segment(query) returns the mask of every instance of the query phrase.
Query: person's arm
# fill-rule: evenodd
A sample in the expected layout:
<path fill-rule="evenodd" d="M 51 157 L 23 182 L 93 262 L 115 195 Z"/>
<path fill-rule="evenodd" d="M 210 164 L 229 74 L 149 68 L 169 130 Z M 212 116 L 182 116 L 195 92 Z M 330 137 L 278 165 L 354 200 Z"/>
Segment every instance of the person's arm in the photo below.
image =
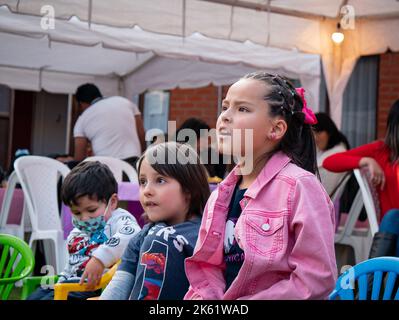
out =
<path fill-rule="evenodd" d="M 83 137 L 75 137 L 74 140 L 74 160 L 79 161 L 80 161 L 84 160 L 87 156 L 87 147 L 89 142 L 87 138 Z"/>
<path fill-rule="evenodd" d="M 292 271 L 290 275 L 287 279 L 282 279 L 267 289 L 256 293 L 252 295 L 240 297 L 240 299 L 255 299 L 266 300 L 273 299 L 289 300 L 293 299 L 297 300 L 310 299 L 326 299 L 334 287 L 337 276 L 337 269 L 335 257 L 334 244 L 335 216 L 333 206 L 330 200 L 320 184 L 314 176 L 306 176 L 297 180 L 296 185 L 292 194 L 288 200 L 292 207 L 292 212 L 290 216 L 290 228 L 294 243 L 288 259 L 288 264 Z"/>
<path fill-rule="evenodd" d="M 89 246 L 89 239 L 78 230 L 79 229 L 74 228 L 70 233 L 67 238 L 67 244 L 68 258 L 65 264 L 63 271 L 59 274 L 59 278 L 58 282 L 62 282 L 69 279 L 71 277 L 76 276 L 75 272 L 77 268 L 76 264 L 71 264 L 70 257 L 75 257 L 73 256 L 79 255 L 79 251 L 83 248 Z"/>
<path fill-rule="evenodd" d="M 141 276 L 137 278 L 138 283 L 135 284 L 132 294 L 132 299 L 143 300 L 182 300 L 188 288 L 188 283 L 184 267 L 184 262 L 187 257 L 187 254 L 190 250 L 184 249 L 188 246 L 191 246 L 191 255 L 193 242 L 191 243 L 189 235 L 184 233 L 176 228 L 173 234 L 157 236 L 145 240 L 149 245 L 145 252 L 141 252 L 139 264 L 144 267 L 141 273 Z"/>
<path fill-rule="evenodd" d="M 223 272 L 225 267 L 224 263 L 217 265 L 204 260 L 201 256 L 195 254 L 200 251 L 207 236 L 206 229 L 207 231 L 207 225 L 212 223 L 212 219 L 209 219 L 209 215 L 208 206 L 210 202 L 217 195 L 215 190 L 211 195 L 206 204 L 201 222 L 200 230 L 198 235 L 198 239 L 195 246 L 193 256 L 186 259 L 185 264 L 187 277 L 190 283 L 188 290 L 184 298 L 186 300 L 221 300 L 224 294 L 226 284 Z M 214 292 L 209 290 L 205 287 L 198 288 L 197 283 L 192 283 L 191 275 L 195 274 L 198 270 L 207 275 L 206 280 L 217 288 Z M 215 253 L 219 252 L 223 252 L 223 241 L 220 241 L 220 246 L 215 251 Z"/>
<path fill-rule="evenodd" d="M 127 246 L 129 242 L 141 229 L 136 220 L 131 214 L 127 214 L 118 218 L 118 220 L 110 226 L 111 230 L 115 230 L 111 237 L 108 241 L 101 245 L 93 252 L 92 256 L 96 258 L 103 263 L 104 267 L 109 267 L 116 263 L 121 257 Z"/>
<path fill-rule="evenodd" d="M 144 228 L 130 240 L 126 249 L 123 254 L 121 259 L 121 263 L 118 267 L 118 269 L 115 274 L 111 281 L 102 293 L 99 300 L 128 300 L 132 290 L 135 282 L 136 276 L 137 265 L 139 261 L 140 250 L 142 242 L 148 229 Z"/>
<path fill-rule="evenodd" d="M 90 238 L 79 230 L 75 228 L 71 232 L 67 240 L 68 247 L 68 251 L 70 258 L 65 270 L 61 273 L 59 281 L 60 282 L 67 280 L 71 277 L 77 276 L 76 271 L 88 260 L 87 264 L 84 267 L 84 271 L 80 279 L 79 283 L 82 284 L 87 280 L 87 285 L 89 289 L 93 287 L 100 282 L 101 278 L 104 268 L 102 262 L 94 258 L 90 258 L 90 252 L 89 248 L 91 247 Z"/>
<path fill-rule="evenodd" d="M 79 162 L 83 160 L 88 156 L 87 153 L 87 149 L 90 141 L 89 140 L 85 131 L 86 128 L 85 123 L 85 119 L 84 114 L 80 116 L 79 116 L 76 122 L 73 130 L 74 142 L 74 160 Z"/>
<path fill-rule="evenodd" d="M 326 169 L 333 172 L 340 172 L 352 170 L 361 167 L 361 159 L 365 157 L 372 158 L 376 153 L 382 146 L 382 141 L 377 141 L 372 143 L 360 146 L 356 148 L 343 152 L 334 154 L 326 158 L 323 162 L 322 166 Z"/>
<path fill-rule="evenodd" d="M 80 280 L 80 285 L 84 284 L 87 279 L 87 283 L 86 283 L 88 290 L 94 290 L 94 287 L 100 283 L 105 267 L 103 263 L 98 259 L 92 256 L 86 265 L 83 273 Z"/>
<path fill-rule="evenodd" d="M 367 157 L 363 157 L 360 161 L 359 163 L 360 167 L 366 167 L 368 170 L 370 174 L 370 180 L 376 188 L 379 184 L 382 191 L 384 189 L 385 181 L 385 175 L 383 170 L 379 164 L 372 158 Z"/>
<path fill-rule="evenodd" d="M 118 218 L 115 222 L 110 225 L 111 230 L 115 230 L 117 232 L 112 233 L 111 237 L 108 241 L 101 245 L 93 251 L 91 258 L 87 264 L 80 282 L 82 285 L 87 277 L 87 284 L 88 288 L 92 288 L 100 282 L 104 269 L 112 266 L 120 259 L 129 241 L 140 229 L 134 217 L 129 214 L 127 214 Z"/>
<path fill-rule="evenodd" d="M 110 283 L 106 287 L 100 296 L 100 300 L 128 300 L 132 289 L 134 284 L 135 276 L 129 272 L 117 270 Z"/>
<path fill-rule="evenodd" d="M 135 115 L 135 119 L 137 132 L 141 147 L 141 152 L 145 151 L 146 147 L 145 135 L 145 131 L 141 114 L 137 114 L 139 115 Z"/>

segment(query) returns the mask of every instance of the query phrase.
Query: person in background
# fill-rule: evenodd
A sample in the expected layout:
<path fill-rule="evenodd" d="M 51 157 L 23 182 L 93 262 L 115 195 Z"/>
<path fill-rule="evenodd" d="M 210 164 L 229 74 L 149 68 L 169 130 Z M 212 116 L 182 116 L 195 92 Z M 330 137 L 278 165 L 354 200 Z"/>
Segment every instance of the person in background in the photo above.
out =
<path fill-rule="evenodd" d="M 22 149 L 18 149 L 16 150 L 7 173 L 7 177 L 9 177 L 14 170 L 14 164 L 17 159 L 23 156 L 31 155 L 29 149 L 23 148 Z"/>
<path fill-rule="evenodd" d="M 382 219 L 380 223 L 379 230 L 374 236 L 369 256 L 369 258 L 394 255 L 399 256 L 399 183 L 398 175 L 399 149 L 399 100 L 396 100 L 391 107 L 387 120 L 387 130 L 384 140 L 378 140 L 358 147 L 348 151 L 332 155 L 324 160 L 323 167 L 330 171 L 337 172 L 341 172 L 364 167 L 369 171 L 371 180 L 378 192 Z"/>
<path fill-rule="evenodd" d="M 168 141 L 168 135 L 165 133 L 161 133 L 153 136 L 151 140 L 150 145 L 154 145 L 166 142 Z"/>
<path fill-rule="evenodd" d="M 183 122 L 176 132 L 176 138 L 177 142 L 184 143 L 188 142 L 188 137 L 184 135 L 184 130 L 188 129 L 192 130 L 195 134 L 196 138 L 195 145 L 191 145 L 197 152 L 199 156 L 201 161 L 204 165 L 208 172 L 209 178 L 217 177 L 219 178 L 223 178 L 225 174 L 226 170 L 226 165 L 223 161 L 223 155 L 221 154 L 210 145 L 211 140 L 208 134 L 211 128 L 207 123 L 200 119 L 196 118 L 189 118 Z M 184 140 L 179 140 L 179 132 L 181 137 L 183 135 Z"/>
<path fill-rule="evenodd" d="M 6 174 L 2 167 L 0 165 L 0 186 L 1 188 L 5 188 L 7 184 L 6 178 Z"/>
<path fill-rule="evenodd" d="M 73 156 L 68 154 L 51 153 L 53 154 L 48 154 L 47 157 L 54 159 L 61 162 L 66 165 L 71 169 L 76 166 L 79 162 L 74 160 Z"/>
<path fill-rule="evenodd" d="M 74 160 L 81 161 L 88 156 L 87 151 L 90 142 L 92 150 L 94 156 L 106 156 L 113 157 L 127 161 L 134 167 L 137 160 L 145 148 L 145 134 L 141 115 L 136 105 L 126 98 L 118 96 L 107 97 L 103 97 L 99 89 L 93 84 L 88 83 L 78 87 L 76 94 L 76 100 L 83 112 L 77 120 L 74 129 Z"/>
<path fill-rule="evenodd" d="M 331 196 L 335 191 L 344 177 L 346 172 L 336 173 L 326 170 L 322 165 L 324 159 L 333 154 L 345 151 L 350 149 L 347 138 L 340 132 L 331 118 L 325 113 L 317 113 L 316 115 L 317 123 L 313 126 L 313 130 L 317 151 L 317 164 L 321 181 L 328 194 Z"/>
<path fill-rule="evenodd" d="M 59 161 L 63 163 L 66 163 L 73 160 L 73 158 L 72 156 L 68 154 L 64 154 L 54 153 L 55 154 L 51 154 L 47 155 L 47 157 L 52 158 Z"/>

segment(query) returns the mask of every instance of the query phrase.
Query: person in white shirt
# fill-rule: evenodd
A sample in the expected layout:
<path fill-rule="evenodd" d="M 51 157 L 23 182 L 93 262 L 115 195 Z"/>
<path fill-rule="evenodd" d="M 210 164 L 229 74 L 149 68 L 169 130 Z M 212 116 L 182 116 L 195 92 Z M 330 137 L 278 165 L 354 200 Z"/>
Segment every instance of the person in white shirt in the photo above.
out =
<path fill-rule="evenodd" d="M 119 96 L 103 97 L 99 89 L 93 84 L 88 83 L 78 87 L 76 94 L 76 99 L 83 112 L 79 117 L 76 122 L 73 133 L 74 137 L 74 159 L 79 162 L 88 156 L 87 150 L 90 142 L 94 156 L 108 156 L 124 160 L 134 165 L 140 155 L 145 148 L 145 134 L 141 114 L 136 105 L 128 99 Z"/>
<path fill-rule="evenodd" d="M 322 165 L 324 159 L 333 154 L 346 151 L 350 149 L 347 138 L 340 132 L 331 118 L 325 113 L 320 112 L 315 115 L 317 119 L 317 124 L 313 125 L 313 129 L 317 151 L 317 163 L 321 181 L 327 193 L 331 196 L 337 188 L 339 184 L 342 180 L 346 173 L 347 172 L 336 173 L 326 170 Z"/>

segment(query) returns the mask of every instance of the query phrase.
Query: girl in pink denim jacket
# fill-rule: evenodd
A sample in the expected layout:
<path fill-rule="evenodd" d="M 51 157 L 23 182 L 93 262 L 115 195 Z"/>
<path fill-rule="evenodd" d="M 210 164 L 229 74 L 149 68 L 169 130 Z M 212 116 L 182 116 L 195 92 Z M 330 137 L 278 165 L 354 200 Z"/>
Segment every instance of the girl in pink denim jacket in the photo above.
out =
<path fill-rule="evenodd" d="M 295 89 L 290 82 L 280 76 L 259 72 L 247 75 L 230 87 L 223 102 L 222 111 L 217 122 L 217 134 L 219 150 L 224 153 L 234 155 L 239 161 L 235 168 L 210 196 L 205 209 L 193 257 L 186 259 L 186 274 L 191 284 L 184 299 L 325 299 L 334 287 L 337 275 L 334 247 L 334 234 L 335 226 L 333 205 L 316 176 L 317 170 L 315 148 L 311 127 L 316 121 L 312 111 L 307 108 L 303 88 Z"/>

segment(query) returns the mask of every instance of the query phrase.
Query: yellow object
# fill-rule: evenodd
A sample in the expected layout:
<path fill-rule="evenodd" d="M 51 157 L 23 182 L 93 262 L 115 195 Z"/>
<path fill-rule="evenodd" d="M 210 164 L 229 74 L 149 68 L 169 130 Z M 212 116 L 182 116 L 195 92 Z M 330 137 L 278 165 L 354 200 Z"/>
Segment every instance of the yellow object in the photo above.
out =
<path fill-rule="evenodd" d="M 110 269 L 103 275 L 99 284 L 92 289 L 88 289 L 86 284 L 81 285 L 78 283 L 58 283 L 54 285 L 54 300 L 67 300 L 69 292 L 76 292 L 95 291 L 99 289 L 104 289 L 108 284 L 111 280 L 117 269 L 117 268 L 121 261 L 120 260 L 113 265 L 111 269 Z"/>
<path fill-rule="evenodd" d="M 208 177 L 208 183 L 220 183 L 223 179 L 220 178 L 216 176 L 212 177 Z"/>

